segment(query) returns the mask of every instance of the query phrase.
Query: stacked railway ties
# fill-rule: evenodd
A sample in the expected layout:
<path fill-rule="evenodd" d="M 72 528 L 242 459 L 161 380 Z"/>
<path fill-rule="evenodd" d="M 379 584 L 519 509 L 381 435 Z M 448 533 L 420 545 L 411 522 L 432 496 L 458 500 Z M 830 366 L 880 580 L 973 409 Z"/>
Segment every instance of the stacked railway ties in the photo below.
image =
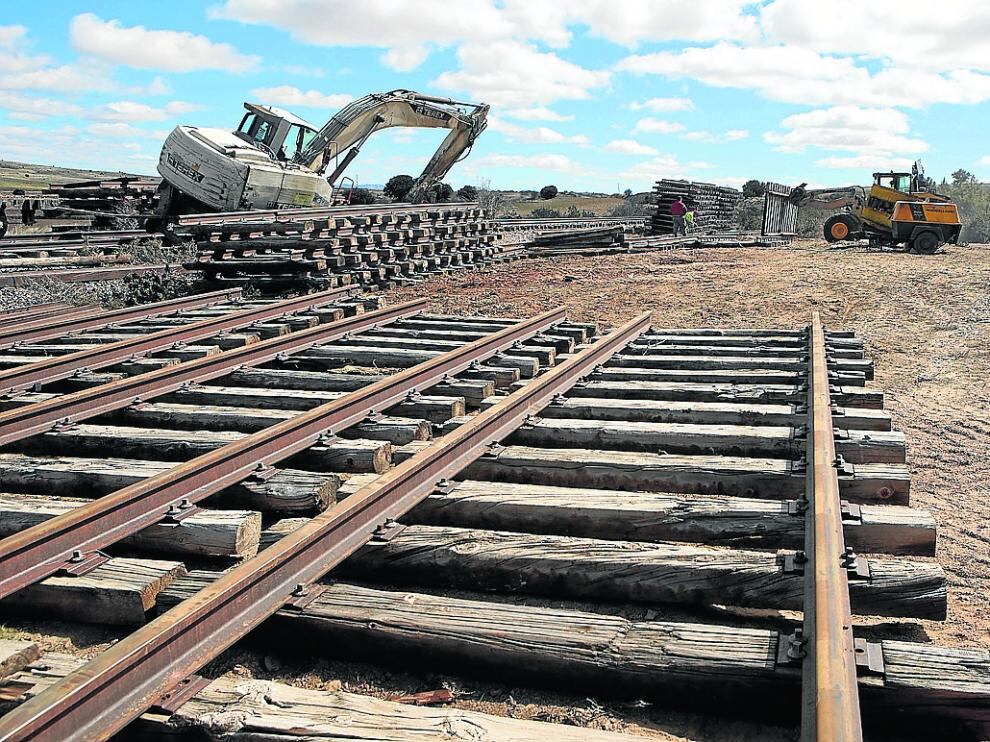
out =
<path fill-rule="evenodd" d="M 137 274 L 163 272 L 168 264 L 135 262 L 131 246 L 150 237 L 171 244 L 195 243 L 197 256 L 183 266 L 215 286 L 250 286 L 271 294 L 303 287 L 313 290 L 352 285 L 374 290 L 420 282 L 431 276 L 528 257 L 567 254 L 598 255 L 697 246 L 769 246 L 783 240 L 725 231 L 676 237 L 665 234 L 643 234 L 649 220 L 645 217 L 589 217 L 554 219 L 494 219 L 475 203 L 422 204 L 401 204 L 231 212 L 182 216 L 161 234 L 137 230 L 64 231 L 47 234 L 22 234 L 0 239 L 0 286 L 29 284 L 40 278 L 72 282 L 111 280 Z"/>
<path fill-rule="evenodd" d="M 875 619 L 944 619 L 947 577 L 934 561 L 935 527 L 931 514 L 910 508 L 904 436 L 892 429 L 860 337 L 824 329 L 816 313 L 808 328 L 733 330 L 660 328 L 644 314 L 604 335 L 555 311 L 524 319 L 436 315 L 422 299 L 393 306 L 343 287 L 287 300 L 245 300 L 236 289 L 110 312 L 45 306 L 0 316 L 0 390 L 6 392 L 0 417 L 0 617 L 16 626 L 20 616 L 119 627 L 120 639 L 90 660 L 41 650 L 35 642 L 0 639 L 0 740 L 104 739 L 124 728 L 141 735 L 196 730 L 231 739 L 243 734 L 393 739 L 465 727 L 494 740 L 632 740 L 626 735 L 432 708 L 231 676 L 199 677 L 205 665 L 239 641 L 261 641 L 266 652 L 353 659 L 605 697 L 796 720 L 800 707 L 805 739 L 859 740 L 861 717 L 882 727 L 988 723 L 990 652 L 902 640 L 913 624 Z"/>

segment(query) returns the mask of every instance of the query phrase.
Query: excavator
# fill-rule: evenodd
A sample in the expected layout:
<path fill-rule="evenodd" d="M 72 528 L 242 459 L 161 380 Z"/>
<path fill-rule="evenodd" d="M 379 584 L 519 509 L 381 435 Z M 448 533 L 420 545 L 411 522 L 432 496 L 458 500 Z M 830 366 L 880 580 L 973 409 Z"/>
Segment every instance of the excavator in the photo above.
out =
<path fill-rule="evenodd" d="M 957 242 L 962 228 L 957 205 L 947 197 L 930 191 L 921 162 L 915 162 L 911 172 L 878 172 L 873 174 L 873 184 L 868 192 L 860 186 L 826 189 L 807 189 L 805 182 L 791 190 L 787 201 L 799 208 L 809 207 L 830 211 L 842 211 L 829 217 L 824 224 L 824 238 L 830 243 L 844 240 L 869 239 L 872 244 L 889 246 L 904 244 L 908 250 L 931 255 L 943 244 Z"/>
<path fill-rule="evenodd" d="M 415 183 L 408 197 L 413 202 L 425 200 L 432 186 L 440 182 L 454 164 L 466 157 L 478 136 L 486 129 L 489 106 L 429 96 L 406 90 L 395 90 L 383 93 L 373 93 L 349 103 L 319 129 L 288 112 L 269 106 L 245 102 L 246 111 L 236 131 L 180 125 L 169 134 L 162 148 L 157 169 L 163 179 L 159 192 L 158 216 L 164 221 L 176 214 L 331 205 L 342 202 L 342 174 L 372 134 L 388 127 L 423 127 L 451 129 Z"/>

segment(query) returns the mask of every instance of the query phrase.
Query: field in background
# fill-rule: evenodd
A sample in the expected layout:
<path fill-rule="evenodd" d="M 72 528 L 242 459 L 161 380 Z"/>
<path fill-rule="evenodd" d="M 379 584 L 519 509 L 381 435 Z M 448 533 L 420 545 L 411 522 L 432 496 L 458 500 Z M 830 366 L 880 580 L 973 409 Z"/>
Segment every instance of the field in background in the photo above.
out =
<path fill-rule="evenodd" d="M 625 203 L 625 199 L 610 197 L 589 197 L 561 195 L 553 199 L 547 200 L 511 200 L 506 202 L 506 209 L 510 211 L 514 209 L 520 216 L 529 216 L 534 209 L 545 208 L 559 211 L 563 215 L 569 207 L 573 206 L 582 211 L 591 211 L 600 216 L 606 215 L 615 208 Z"/>

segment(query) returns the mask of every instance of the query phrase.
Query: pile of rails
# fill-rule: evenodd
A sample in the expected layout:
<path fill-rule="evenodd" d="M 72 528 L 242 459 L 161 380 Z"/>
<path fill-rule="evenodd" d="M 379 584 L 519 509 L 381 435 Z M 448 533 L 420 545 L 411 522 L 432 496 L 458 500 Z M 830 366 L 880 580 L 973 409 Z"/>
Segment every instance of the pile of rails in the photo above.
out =
<path fill-rule="evenodd" d="M 538 235 L 528 243 L 528 253 L 533 256 L 541 256 L 589 251 L 605 253 L 622 251 L 627 246 L 625 230 L 622 226 L 611 226 L 602 228 L 594 228 L 555 232 Z"/>
<path fill-rule="evenodd" d="M 673 234 L 673 223 L 669 208 L 678 198 L 682 198 L 690 210 L 694 211 L 694 229 L 704 232 L 716 232 L 732 228 L 734 208 L 742 196 L 741 191 L 728 187 L 708 183 L 666 179 L 658 180 L 655 187 L 657 210 L 652 219 L 652 234 Z"/>
<path fill-rule="evenodd" d="M 138 230 L 122 231 L 77 231 L 9 236 L 0 240 L 0 286 L 17 285 L 39 279 L 48 279 L 71 282 L 117 279 L 134 274 L 163 269 L 163 265 L 134 265 L 132 256 L 128 251 L 128 245 L 139 240 L 163 237 Z"/>
<path fill-rule="evenodd" d="M 307 287 L 319 288 L 353 284 L 381 288 L 421 280 L 429 275 L 492 263 L 500 257 L 496 242 L 498 225 L 475 203 L 336 207 L 272 211 L 238 212 L 181 217 L 166 235 L 173 241 L 195 240 L 200 251 L 197 260 L 185 267 L 204 272 L 208 281 L 237 284 L 250 283 L 262 290 Z"/>
<path fill-rule="evenodd" d="M 604 217 L 528 218 L 504 218 L 498 220 L 499 228 L 501 233 L 507 233 L 532 230 L 541 233 L 556 230 L 592 229 L 614 226 L 621 226 L 628 229 L 637 230 L 645 228 L 650 218 L 644 216 L 626 217 Z"/>
<path fill-rule="evenodd" d="M 118 178 L 102 180 L 82 181 L 50 186 L 45 192 L 45 196 L 52 196 L 58 199 L 57 206 L 59 210 L 66 209 L 86 211 L 115 212 L 124 214 L 143 213 L 151 213 L 157 204 L 160 179 L 134 176 L 123 176 Z"/>
<path fill-rule="evenodd" d="M 861 340 L 849 332 L 789 329 L 716 330 L 651 327 L 645 314 L 600 337 L 594 325 L 569 322 L 560 309 L 527 319 L 433 315 L 421 301 L 345 316 L 314 305 L 269 302 L 249 309 L 277 313 L 286 328 L 127 377 L 98 379 L 109 367 L 90 356 L 76 389 L 55 386 L 68 377 L 36 378 L 0 413 L 0 522 L 10 529 L 0 544 L 0 615 L 8 624 L 19 615 L 117 626 L 121 638 L 89 662 L 23 642 L 0 658 L 0 737 L 69 739 L 80 730 L 107 737 L 133 719 L 151 736 L 173 724 L 204 729 L 223 717 L 225 734 L 270 732 L 281 738 L 344 735 L 352 739 L 405 738 L 466 723 L 455 711 L 431 710 L 429 720 L 397 704 L 225 676 L 207 681 L 193 674 L 250 631 L 264 632 L 267 657 L 297 651 L 397 665 L 410 672 L 452 672 L 486 682 L 509 671 L 515 683 L 671 705 L 704 699 L 722 712 L 764 713 L 777 724 L 785 710 L 826 691 L 835 699 L 865 706 L 890 713 L 889 722 L 985 721 L 990 692 L 990 652 L 903 640 L 905 625 L 872 623 L 866 636 L 848 614 L 942 620 L 946 611 L 946 575 L 934 561 L 936 527 L 931 514 L 911 508 L 904 436 L 893 429 Z M 472 715 L 469 728 L 496 742 L 523 739 L 631 742 L 635 737 Z M 786 619 L 765 612 L 802 610 L 805 596 L 827 586 L 802 637 Z M 820 673 L 831 630 L 856 631 Z M 643 616 L 642 608 L 675 605 L 679 620 Z M 740 620 L 713 605 L 757 609 Z M 806 542 L 805 534 L 820 523 L 832 536 Z M 848 672 L 847 683 L 829 684 L 831 666 Z M 835 720 L 824 702 L 817 709 L 823 727 Z M 220 305 L 207 319 L 231 321 Z"/>

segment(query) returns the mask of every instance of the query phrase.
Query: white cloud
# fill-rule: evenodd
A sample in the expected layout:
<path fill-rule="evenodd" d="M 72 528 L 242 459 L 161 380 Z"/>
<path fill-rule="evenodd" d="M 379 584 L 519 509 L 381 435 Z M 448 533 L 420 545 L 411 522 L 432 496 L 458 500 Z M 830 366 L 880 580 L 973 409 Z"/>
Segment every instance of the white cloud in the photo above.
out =
<path fill-rule="evenodd" d="M 11 48 L 19 44 L 26 36 L 27 32 L 27 28 L 22 25 L 2 25 L 0 28 L 0 48 Z"/>
<path fill-rule="evenodd" d="M 494 117 L 488 117 L 488 129 L 501 133 L 509 142 L 519 142 L 539 144 L 569 144 L 579 146 L 587 146 L 591 143 L 587 136 L 581 134 L 573 135 L 566 135 L 547 127 L 528 128 Z"/>
<path fill-rule="evenodd" d="M 130 122 L 159 121 L 164 120 L 200 109 L 198 105 L 182 101 L 172 101 L 160 108 L 129 100 L 122 100 L 109 103 L 99 107 L 93 111 L 90 117 L 98 121 L 117 122 Z"/>
<path fill-rule="evenodd" d="M 707 143 L 721 143 L 737 141 L 747 138 L 750 131 L 741 129 L 732 129 L 718 134 L 706 131 L 693 131 L 685 133 L 681 138 L 688 141 L 695 141 Z"/>
<path fill-rule="evenodd" d="M 687 179 L 697 179 L 696 171 L 714 167 L 708 163 L 699 161 L 683 163 L 674 155 L 661 155 L 647 160 L 642 161 L 620 173 L 621 177 L 641 185 L 653 182 L 662 178 Z"/>
<path fill-rule="evenodd" d="M 694 109 L 694 104 L 690 99 L 681 97 L 671 97 L 665 98 L 659 97 L 657 98 L 652 98 L 642 102 L 633 102 L 629 104 L 629 108 L 634 111 L 645 110 L 653 112 L 666 112 L 689 111 Z"/>
<path fill-rule="evenodd" d="M 276 87 L 258 88 L 251 90 L 251 96 L 264 104 L 289 107 L 297 106 L 327 109 L 335 111 L 353 100 L 353 96 L 341 93 L 328 94 L 312 89 L 305 92 L 296 87 L 285 85 Z"/>
<path fill-rule="evenodd" d="M 920 153 L 928 150 L 928 144 L 922 140 L 908 136 L 910 131 L 908 118 L 903 112 L 889 108 L 864 108 L 853 106 L 840 106 L 827 109 L 820 109 L 787 117 L 780 124 L 787 132 L 766 132 L 763 139 L 781 152 L 800 153 L 809 148 L 854 152 L 863 155 L 869 154 L 888 157 L 896 153 Z"/>
<path fill-rule="evenodd" d="M 531 168 L 556 171 L 573 174 L 585 173 L 585 168 L 564 155 L 554 154 L 520 155 L 496 154 L 489 154 L 481 157 L 473 161 L 473 165 L 479 168 L 489 166 L 523 168 Z"/>
<path fill-rule="evenodd" d="M 942 71 L 958 69 L 990 70 L 990 57 L 987 53 L 986 39 L 990 33 L 990 17 L 984 3 L 967 0 L 941 0 L 936 7 L 924 0 L 902 0 L 895 12 L 885 3 L 863 3 L 858 0 L 831 0 L 827 3 L 809 3 L 802 0 L 775 0 L 761 10 L 762 26 L 770 39 L 823 52 L 859 55 L 889 60 L 902 67 Z"/>
<path fill-rule="evenodd" d="M 641 74 L 655 74 L 675 79 L 690 78 L 714 87 L 751 89 L 768 99 L 805 105 L 855 105 L 919 107 L 934 103 L 974 103 L 990 100 L 990 76 L 967 70 L 956 70 L 945 74 L 888 67 L 873 73 L 850 58 L 823 55 L 811 49 L 795 46 L 743 46 L 722 42 L 710 47 L 695 47 L 626 57 L 615 66 L 617 70 Z"/>
<path fill-rule="evenodd" d="M 65 101 L 31 97 L 19 94 L 0 91 L 0 107 L 12 118 L 23 120 L 41 120 L 53 116 L 66 116 L 78 114 L 82 109 L 76 105 Z"/>
<path fill-rule="evenodd" d="M 102 137 L 113 138 L 117 139 L 127 137 L 144 137 L 154 139 L 165 139 L 157 135 L 161 132 L 151 132 L 137 128 L 127 123 L 118 122 L 116 123 L 95 123 L 87 126 L 86 131 L 91 134 Z"/>
<path fill-rule="evenodd" d="M 502 41 L 488 44 L 470 43 L 462 45 L 457 53 L 462 68 L 453 72 L 444 72 L 434 81 L 435 85 L 448 90 L 466 91 L 476 99 L 498 106 L 514 107 L 545 106 L 562 99 L 590 99 L 592 90 L 607 85 L 610 77 L 608 71 L 593 71 L 567 61 L 552 53 L 541 52 L 531 45 L 515 41 Z"/>
<path fill-rule="evenodd" d="M 977 165 L 990 165 L 990 155 L 989 155 L 981 157 L 978 161 Z"/>
<path fill-rule="evenodd" d="M 158 159 L 145 155 L 128 154 L 123 147 L 107 147 L 107 143 L 72 126 L 54 127 L 0 126 L 0 140 L 3 144 L 3 157 L 17 161 L 50 164 L 66 167 L 78 167 L 105 170 L 118 170 L 150 174 L 155 171 L 154 163 Z"/>
<path fill-rule="evenodd" d="M 138 68 L 178 72 L 187 72 L 210 69 L 231 72 L 244 72 L 257 66 L 261 57 L 242 54 L 231 45 L 212 41 L 204 36 L 185 32 L 166 30 L 149 30 L 142 26 L 123 27 L 118 20 L 105 21 L 92 13 L 84 13 L 73 18 L 70 24 L 70 37 L 73 47 L 80 52 L 113 63 Z"/>
<path fill-rule="evenodd" d="M 455 4 L 445 0 L 418 0 L 414 2 L 383 2 L 379 1 L 315 3 L 311 0 L 227 0 L 211 12 L 212 16 L 245 23 L 270 25 L 289 32 L 293 37 L 307 43 L 326 46 L 368 46 L 388 49 L 381 61 L 388 66 L 400 71 L 407 71 L 419 65 L 427 56 L 431 46 L 443 47 L 466 41 L 510 36 L 513 28 L 490 0 L 459 0 Z"/>
<path fill-rule="evenodd" d="M 537 107 L 515 108 L 507 109 L 499 112 L 504 116 L 521 120 L 532 121 L 548 121 L 561 122 L 574 120 L 574 116 L 563 115 L 542 106 Z"/>
<path fill-rule="evenodd" d="M 834 156 L 816 160 L 815 164 L 819 166 L 834 169 L 853 169 L 861 171 L 885 171 L 890 170 L 909 171 L 914 161 L 911 157 L 900 157 L 871 154 L 861 154 L 849 156 Z"/>
<path fill-rule="evenodd" d="M 649 117 L 638 120 L 632 130 L 633 133 L 669 134 L 681 132 L 685 130 L 685 126 L 679 122 L 675 122 Z"/>
<path fill-rule="evenodd" d="M 629 155 L 656 155 L 660 153 L 654 148 L 640 143 L 633 140 L 614 140 L 605 145 L 604 150 L 608 152 L 612 152 Z"/>

